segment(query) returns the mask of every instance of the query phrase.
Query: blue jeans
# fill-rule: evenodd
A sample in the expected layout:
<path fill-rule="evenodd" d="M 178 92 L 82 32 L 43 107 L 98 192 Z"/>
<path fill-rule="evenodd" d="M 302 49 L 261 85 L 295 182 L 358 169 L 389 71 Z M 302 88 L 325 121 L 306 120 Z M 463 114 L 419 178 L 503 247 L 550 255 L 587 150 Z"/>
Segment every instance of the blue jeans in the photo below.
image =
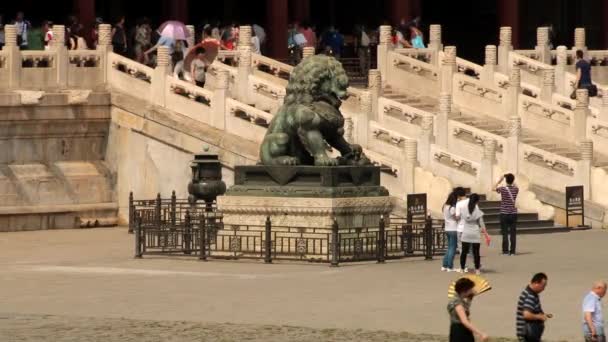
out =
<path fill-rule="evenodd" d="M 453 263 L 457 247 L 458 240 L 456 231 L 446 231 L 447 241 L 447 250 L 445 255 L 443 259 L 443 268 L 453 269 L 454 267 Z"/>

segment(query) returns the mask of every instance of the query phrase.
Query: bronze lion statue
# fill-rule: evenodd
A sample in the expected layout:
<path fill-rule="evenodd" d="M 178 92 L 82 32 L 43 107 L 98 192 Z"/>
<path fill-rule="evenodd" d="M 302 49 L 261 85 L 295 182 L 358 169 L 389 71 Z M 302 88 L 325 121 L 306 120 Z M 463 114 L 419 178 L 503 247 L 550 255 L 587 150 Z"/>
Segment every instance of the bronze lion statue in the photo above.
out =
<path fill-rule="evenodd" d="M 371 163 L 363 154 L 360 145 L 351 145 L 344 138 L 344 118 L 339 110 L 342 100 L 347 99 L 348 78 L 342 66 L 335 58 L 323 55 L 316 55 L 305 59 L 293 69 L 286 91 L 286 96 L 283 104 L 270 123 L 260 149 L 260 157 L 262 165 L 308 165 L 325 166 L 348 165 L 366 165 Z M 341 158 L 332 158 L 327 154 L 328 148 L 327 144 L 340 152 Z"/>

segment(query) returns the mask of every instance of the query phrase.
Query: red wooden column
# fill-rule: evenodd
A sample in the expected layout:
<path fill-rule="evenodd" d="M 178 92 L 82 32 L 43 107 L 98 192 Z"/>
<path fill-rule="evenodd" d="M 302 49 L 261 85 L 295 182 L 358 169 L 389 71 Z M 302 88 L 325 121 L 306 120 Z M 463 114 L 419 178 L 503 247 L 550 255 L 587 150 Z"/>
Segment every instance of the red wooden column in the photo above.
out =
<path fill-rule="evenodd" d="M 293 13 L 293 18 L 300 23 L 304 21 L 309 21 L 310 19 L 310 0 L 291 0 L 293 1 L 292 5 Z"/>
<path fill-rule="evenodd" d="M 74 12 L 79 21 L 83 26 L 83 35 L 87 41 L 88 44 L 91 45 L 91 31 L 92 31 L 96 16 L 95 4 L 95 0 L 74 0 Z"/>
<path fill-rule="evenodd" d="M 287 49 L 287 37 L 288 15 L 288 1 L 284 0 L 266 0 L 267 14 L 267 24 L 266 22 L 268 41 L 268 50 L 271 57 L 278 59 L 286 59 L 288 54 Z"/>
<path fill-rule="evenodd" d="M 602 46 L 598 47 L 601 49 L 607 49 L 608 47 L 608 0 L 602 0 L 601 13 L 601 35 L 602 33 L 601 42 Z"/>
<path fill-rule="evenodd" d="M 512 29 L 512 45 L 516 50 L 519 46 L 520 18 L 519 12 L 520 10 L 520 5 L 519 0 L 498 0 L 497 4 L 497 8 L 499 19 L 499 26 L 510 26 Z"/>
<path fill-rule="evenodd" d="M 169 20 L 177 20 L 189 25 L 188 4 L 188 0 L 165 0 L 168 6 Z"/>
<path fill-rule="evenodd" d="M 400 21 L 404 19 L 408 22 L 413 19 L 415 15 L 420 15 L 414 11 L 420 8 L 419 1 L 417 0 L 414 1 L 410 0 L 388 0 L 387 7 L 388 17 L 392 26 L 399 25 Z"/>

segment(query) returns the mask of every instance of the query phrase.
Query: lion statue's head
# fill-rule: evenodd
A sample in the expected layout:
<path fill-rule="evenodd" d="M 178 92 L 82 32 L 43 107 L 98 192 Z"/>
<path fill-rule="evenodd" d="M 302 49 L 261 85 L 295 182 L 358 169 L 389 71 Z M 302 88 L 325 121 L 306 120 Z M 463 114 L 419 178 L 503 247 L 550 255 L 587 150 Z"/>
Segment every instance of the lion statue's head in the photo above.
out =
<path fill-rule="evenodd" d="M 302 62 L 293 69 L 286 90 L 285 105 L 300 103 L 298 104 L 309 104 L 315 101 L 330 97 L 338 103 L 347 97 L 348 78 L 344 69 L 339 61 L 332 57 L 324 55 L 316 55 L 302 59 Z"/>

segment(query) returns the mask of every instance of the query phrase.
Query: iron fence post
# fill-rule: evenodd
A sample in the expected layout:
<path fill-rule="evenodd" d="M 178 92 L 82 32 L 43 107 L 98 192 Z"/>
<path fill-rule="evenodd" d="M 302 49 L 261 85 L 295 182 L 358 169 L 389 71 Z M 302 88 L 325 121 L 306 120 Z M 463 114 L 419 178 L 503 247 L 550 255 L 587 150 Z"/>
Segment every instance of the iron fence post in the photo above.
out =
<path fill-rule="evenodd" d="M 154 227 L 157 231 L 157 245 L 161 245 L 162 244 L 161 223 L 161 198 L 160 193 L 157 193 L 156 202 L 155 200 L 154 219 Z"/>
<path fill-rule="evenodd" d="M 331 262 L 330 266 L 333 267 L 338 267 L 339 265 L 339 229 L 338 225 L 337 220 L 334 219 L 334 221 L 332 225 L 331 238 Z"/>
<path fill-rule="evenodd" d="M 264 262 L 267 263 L 272 263 L 272 250 L 271 229 L 271 221 L 269 215 L 266 219 L 265 224 L 265 247 Z"/>
<path fill-rule="evenodd" d="M 190 211 L 186 209 L 185 220 L 184 229 L 183 233 L 184 245 L 184 254 L 191 254 L 191 231 L 190 227 L 191 223 Z"/>
<path fill-rule="evenodd" d="M 142 232 L 141 221 L 143 221 L 139 218 L 137 218 L 137 222 L 134 222 L 135 228 L 135 233 L 134 231 L 135 239 L 135 258 L 142 258 L 142 243 L 141 238 Z"/>
<path fill-rule="evenodd" d="M 203 213 L 201 216 L 199 224 L 200 228 L 199 235 L 199 250 L 200 248 L 199 260 L 206 261 L 207 261 L 206 250 L 206 219 Z"/>
<path fill-rule="evenodd" d="M 379 228 L 377 244 L 377 263 L 385 263 L 385 249 L 386 245 L 385 232 L 385 220 L 383 216 L 381 216 L 379 223 Z"/>
<path fill-rule="evenodd" d="M 406 248 L 405 250 L 406 254 L 412 254 L 414 253 L 413 242 L 413 236 L 414 232 L 413 227 L 413 223 L 406 223 L 404 229 L 406 237 Z"/>
<path fill-rule="evenodd" d="M 424 234 L 425 236 L 424 240 L 425 242 L 425 260 L 432 260 L 433 258 L 433 241 L 432 220 L 428 217 L 425 222 Z"/>
<path fill-rule="evenodd" d="M 129 197 L 129 210 L 128 217 L 129 221 L 128 226 L 128 233 L 133 233 L 134 231 L 134 227 L 133 227 L 135 223 L 133 222 L 134 218 L 133 215 L 134 215 L 133 196 L 133 192 L 130 192 Z"/>
<path fill-rule="evenodd" d="M 174 190 L 172 191 L 171 202 L 171 210 L 170 214 L 171 220 L 171 224 L 172 228 L 175 228 L 176 222 L 176 194 Z"/>

